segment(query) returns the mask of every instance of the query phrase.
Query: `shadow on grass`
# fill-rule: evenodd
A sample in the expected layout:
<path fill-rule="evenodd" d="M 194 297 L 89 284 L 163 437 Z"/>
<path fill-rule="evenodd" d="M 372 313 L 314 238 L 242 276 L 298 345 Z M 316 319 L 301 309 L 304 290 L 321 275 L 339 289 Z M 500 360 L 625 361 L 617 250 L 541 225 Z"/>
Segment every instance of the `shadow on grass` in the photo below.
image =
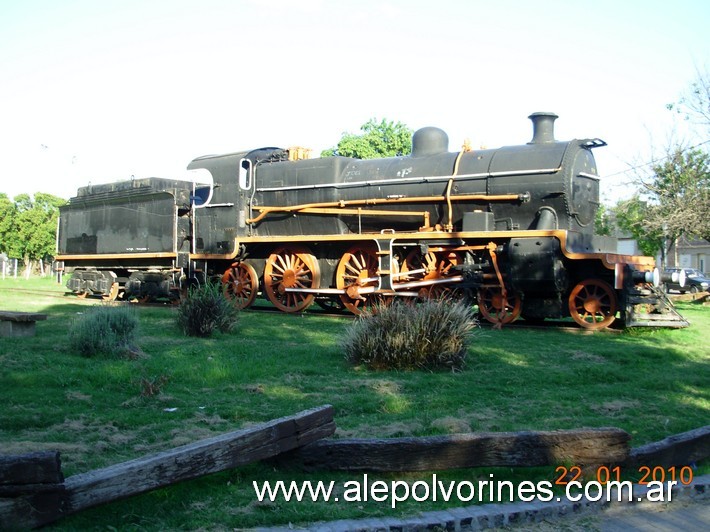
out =
<path fill-rule="evenodd" d="M 68 474 L 85 471 L 327 403 L 335 405 L 340 436 L 367 437 L 438 435 L 467 427 L 473 432 L 543 430 L 614 426 L 631 433 L 633 447 L 706 424 L 710 403 L 708 355 L 703 336 L 710 322 L 710 311 L 694 308 L 694 326 L 684 331 L 646 331 L 616 334 L 572 335 L 556 330 L 482 329 L 472 341 L 465 370 L 461 372 L 374 372 L 348 366 L 337 345 L 349 320 L 308 313 L 304 315 L 244 311 L 234 332 L 205 339 L 183 337 L 174 322 L 173 306 L 136 306 L 142 324 L 139 344 L 147 354 L 141 359 L 84 358 L 66 350 L 66 333 L 73 317 L 100 301 L 61 296 L 43 306 L 50 319 L 38 324 L 36 338 L 0 340 L 0 387 L 6 398 L 0 417 L 0 445 L 5 449 L 61 449 Z M 192 523 L 194 527 L 299 522 L 330 515 L 357 516 L 373 509 L 298 507 L 281 504 L 255 506 L 251 481 L 291 475 L 260 464 L 104 507 L 86 514 L 93 525 L 131 521 L 156 530 Z M 141 379 L 160 381 L 161 375 L 168 378 L 152 396 L 142 395 Z M 66 522 L 66 527 L 89 522 L 78 517 Z M 324 474 L 321 478 L 347 479 L 348 475 Z M 295 479 L 314 478 L 296 472 Z"/>

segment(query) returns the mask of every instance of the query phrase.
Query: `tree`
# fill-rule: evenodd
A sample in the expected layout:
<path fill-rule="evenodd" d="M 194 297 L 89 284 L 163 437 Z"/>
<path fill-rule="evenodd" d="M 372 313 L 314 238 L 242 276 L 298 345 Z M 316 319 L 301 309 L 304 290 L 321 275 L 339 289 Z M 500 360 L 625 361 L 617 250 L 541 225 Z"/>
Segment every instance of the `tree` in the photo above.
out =
<path fill-rule="evenodd" d="M 628 200 L 621 201 L 613 208 L 616 224 L 622 231 L 626 231 L 630 233 L 636 241 L 643 255 L 654 256 L 660 251 L 662 256 L 662 262 L 665 262 L 665 258 L 667 250 L 664 244 L 663 231 L 650 230 L 647 221 L 653 209 L 647 202 L 642 200 L 637 193 L 635 196 Z"/>
<path fill-rule="evenodd" d="M 613 226 L 613 221 L 611 218 L 610 213 L 604 205 L 600 205 L 597 210 L 595 218 L 595 234 L 602 236 L 609 236 L 612 234 Z"/>
<path fill-rule="evenodd" d="M 66 201 L 61 198 L 45 193 L 36 193 L 34 199 L 29 194 L 21 194 L 15 197 L 12 203 L 5 194 L 0 194 L 0 250 L 6 253 L 9 257 L 22 258 L 29 273 L 32 261 L 37 260 L 41 261 L 54 255 L 55 249 L 55 238 L 59 209 Z"/>
<path fill-rule="evenodd" d="M 384 119 L 378 123 L 376 118 L 372 118 L 360 127 L 362 134 L 343 133 L 341 139 L 335 147 L 324 150 L 321 154 L 322 157 L 337 155 L 365 159 L 371 159 L 406 155 L 411 153 L 411 137 L 413 132 L 405 125 L 399 122 L 388 121 Z"/>
<path fill-rule="evenodd" d="M 654 177 L 651 181 L 643 183 L 651 197 L 658 201 L 657 217 L 649 221 L 652 227 L 667 227 L 666 235 L 687 235 L 710 240 L 710 155 L 698 149 L 687 150 L 677 147 L 667 158 L 653 167 Z"/>
<path fill-rule="evenodd" d="M 663 262 L 668 252 L 677 239 L 684 235 L 710 239 L 710 220 L 708 216 L 710 212 L 710 155 L 698 149 L 687 149 L 677 146 L 665 157 L 652 167 L 652 173 L 647 177 L 638 177 L 639 192 L 631 199 L 617 204 L 615 212 L 619 227 L 632 233 L 644 253 L 654 255 L 656 251 L 661 251 Z"/>
<path fill-rule="evenodd" d="M 710 130 L 710 74 L 707 70 L 703 71 L 698 69 L 696 78 L 677 103 L 667 105 L 668 109 L 678 112 L 682 116 L 691 123 Z"/>
<path fill-rule="evenodd" d="M 661 250 L 663 263 L 669 250 L 681 236 L 698 237 L 710 241 L 710 155 L 703 148 L 710 140 L 706 140 L 690 148 L 679 143 L 667 147 L 664 156 L 652 164 L 650 173 L 642 173 L 647 166 L 639 166 L 634 181 L 637 187 L 636 195 L 630 200 L 619 202 L 614 210 L 619 227 L 632 233 L 645 253 L 652 255 Z M 710 132 L 710 74 L 699 70 L 696 78 L 677 103 L 667 105 L 668 109 L 675 111 L 691 124 L 704 130 L 701 134 L 703 139 L 707 139 L 705 132 Z"/>
<path fill-rule="evenodd" d="M 19 241 L 17 233 L 16 220 L 16 213 L 17 209 L 15 203 L 4 193 L 0 193 L 0 253 L 4 253 L 10 257 L 17 258 L 21 256 L 19 248 Z"/>

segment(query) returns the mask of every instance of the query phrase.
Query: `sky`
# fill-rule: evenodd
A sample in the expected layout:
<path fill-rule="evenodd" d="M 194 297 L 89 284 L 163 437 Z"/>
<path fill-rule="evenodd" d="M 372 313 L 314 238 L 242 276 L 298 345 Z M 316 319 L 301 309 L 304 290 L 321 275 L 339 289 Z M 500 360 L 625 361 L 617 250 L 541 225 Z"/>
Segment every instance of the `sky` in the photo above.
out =
<path fill-rule="evenodd" d="M 81 185 L 152 176 L 180 178 L 193 157 L 271 146 L 312 148 L 316 154 L 336 144 L 344 132 L 356 133 L 371 118 L 402 122 L 412 129 L 435 125 L 447 131 L 453 152 L 468 138 L 475 148 L 527 143 L 533 135 L 528 115 L 539 110 L 557 112 L 556 139 L 601 138 L 609 145 L 595 150 L 605 200 L 612 201 L 631 193 L 629 168 L 649 161 L 670 138 L 700 142 L 665 105 L 677 101 L 703 69 L 710 67 L 710 3 L 705 0 L 518 1 L 508 0 L 165 0 L 0 0 L 0 190 L 11 198 L 21 193 L 45 192 L 69 199 Z"/>

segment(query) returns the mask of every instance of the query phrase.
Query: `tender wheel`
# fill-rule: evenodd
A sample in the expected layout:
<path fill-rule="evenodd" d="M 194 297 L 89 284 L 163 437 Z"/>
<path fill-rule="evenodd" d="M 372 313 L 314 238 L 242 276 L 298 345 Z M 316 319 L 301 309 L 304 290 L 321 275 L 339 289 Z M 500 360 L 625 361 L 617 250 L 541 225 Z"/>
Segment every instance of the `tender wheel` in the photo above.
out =
<path fill-rule="evenodd" d="M 377 276 L 378 260 L 374 246 L 355 246 L 347 251 L 339 261 L 336 272 L 336 285 L 338 289 L 343 289 L 347 292 L 340 296 L 342 302 L 352 313 L 359 314 L 365 309 L 371 307 L 377 300 L 373 293 L 368 293 L 367 289 L 376 288 L 378 284 Z"/>
<path fill-rule="evenodd" d="M 224 273 L 221 279 L 223 286 L 223 292 L 225 296 L 234 301 L 236 308 L 243 309 L 249 307 L 254 301 L 257 295 L 258 289 L 258 274 L 252 265 L 242 262 L 238 262 L 231 265 Z"/>
<path fill-rule="evenodd" d="M 478 291 L 477 298 L 480 312 L 486 320 L 493 324 L 500 325 L 510 323 L 517 319 L 520 315 L 522 306 L 520 297 L 516 294 L 508 292 L 505 299 L 499 287 L 483 287 Z"/>
<path fill-rule="evenodd" d="M 575 321 L 581 326 L 588 329 L 596 330 L 608 327 L 614 321 L 617 310 L 617 299 L 614 291 L 606 282 L 596 279 L 588 279 L 577 284 L 570 294 L 568 301 L 570 314 Z"/>
<path fill-rule="evenodd" d="M 320 284 L 320 273 L 318 263 L 315 257 L 305 247 L 284 247 L 278 249 L 269 256 L 264 271 L 264 290 L 268 298 L 276 307 L 285 312 L 298 312 L 307 308 L 313 301 L 315 296 L 311 293 L 287 292 L 286 288 L 294 288 L 317 289 Z"/>
<path fill-rule="evenodd" d="M 114 282 L 111 286 L 109 293 L 102 296 L 103 301 L 114 301 L 117 299 L 119 292 L 119 284 L 118 282 Z"/>
<path fill-rule="evenodd" d="M 131 303 L 141 304 L 145 304 L 150 303 L 154 301 L 154 297 L 151 295 L 144 295 L 139 297 L 137 296 L 132 297 L 129 301 Z"/>

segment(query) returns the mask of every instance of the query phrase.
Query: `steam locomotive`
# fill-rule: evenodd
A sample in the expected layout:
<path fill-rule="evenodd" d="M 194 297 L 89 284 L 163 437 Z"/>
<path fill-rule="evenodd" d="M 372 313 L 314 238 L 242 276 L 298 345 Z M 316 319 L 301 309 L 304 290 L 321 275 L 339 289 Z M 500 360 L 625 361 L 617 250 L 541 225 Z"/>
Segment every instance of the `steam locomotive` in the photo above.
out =
<path fill-rule="evenodd" d="M 57 257 L 71 276 L 66 286 L 76 294 L 144 301 L 155 298 L 178 298 L 189 285 L 217 278 L 238 307 L 248 308 L 260 292 L 282 312 L 300 312 L 315 302 L 326 308 L 344 308 L 357 314 L 385 297 L 445 297 L 471 299 L 485 319 L 500 326 L 521 317 L 529 321 L 570 317 L 585 329 L 606 328 L 618 319 L 627 326 L 649 325 L 682 326 L 686 324 L 662 293 L 652 257 L 618 255 L 615 239 L 594 235 L 595 216 L 599 205 L 599 180 L 592 150 L 607 145 L 598 138 L 555 141 L 553 113 L 532 113 L 533 137 L 529 143 L 492 149 L 449 151 L 447 133 L 433 126 L 420 129 L 413 134 L 411 155 L 371 160 L 342 157 L 306 158 L 301 148 L 266 148 L 195 158 L 188 166 L 191 180 L 150 178 L 83 187 L 60 212 Z"/>

